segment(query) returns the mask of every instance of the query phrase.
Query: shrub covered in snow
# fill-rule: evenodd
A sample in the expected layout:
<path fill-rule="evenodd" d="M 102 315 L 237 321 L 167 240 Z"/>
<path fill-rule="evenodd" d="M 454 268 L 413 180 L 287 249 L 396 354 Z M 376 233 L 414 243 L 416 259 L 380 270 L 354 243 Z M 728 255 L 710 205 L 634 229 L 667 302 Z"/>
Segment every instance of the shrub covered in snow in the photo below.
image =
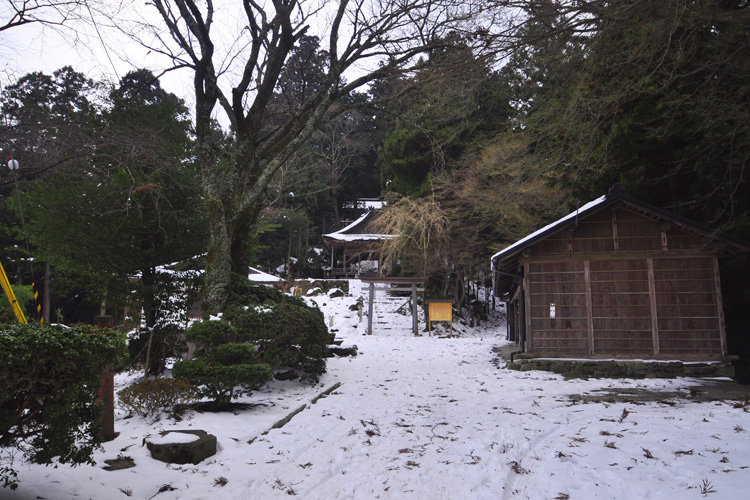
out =
<path fill-rule="evenodd" d="M 316 382 L 326 369 L 326 359 L 329 336 L 323 315 L 319 309 L 311 307 L 301 298 L 286 294 L 266 286 L 252 283 L 248 280 L 238 277 L 233 283 L 231 306 L 225 310 L 224 317 L 235 329 L 241 340 L 254 345 L 261 362 L 270 364 L 273 368 L 288 368 L 300 373 L 303 379 Z"/>
<path fill-rule="evenodd" d="M 173 368 L 173 376 L 184 377 L 200 388 L 201 394 L 218 402 L 228 402 L 236 394 L 235 387 L 241 387 L 246 390 L 254 390 L 266 383 L 272 376 L 272 368 L 286 368 L 299 372 L 303 379 L 316 382 L 326 369 L 328 333 L 322 313 L 316 308 L 310 308 L 302 299 L 288 295 L 269 287 L 252 283 L 237 276 L 232 285 L 231 299 L 221 320 L 204 321 L 193 324 L 185 334 L 188 340 L 196 345 L 196 360 L 177 362 Z"/>
<path fill-rule="evenodd" d="M 196 359 L 175 363 L 172 372 L 174 377 L 183 377 L 196 387 L 202 397 L 207 397 L 218 403 L 227 403 L 237 394 L 236 387 L 247 390 L 254 390 L 262 386 L 272 378 L 271 368 L 266 364 L 261 363 L 253 345 L 243 340 L 231 324 L 222 320 L 196 322 L 186 331 L 186 338 L 198 346 Z"/>
<path fill-rule="evenodd" d="M 256 345 L 260 360 L 277 368 L 288 368 L 302 372 L 302 378 L 316 382 L 326 369 L 325 361 L 328 350 L 327 346 L 329 338 L 323 315 L 318 309 L 289 303 L 283 303 L 261 308 L 250 308 L 235 313 L 231 319 L 232 323 L 243 338 Z"/>
<path fill-rule="evenodd" d="M 249 364 L 245 363 L 226 365 L 220 364 L 214 360 L 200 358 L 175 364 L 173 372 L 176 376 L 186 378 L 193 384 L 199 387 L 198 391 L 201 396 L 206 397 L 217 403 L 227 403 L 238 394 L 236 388 L 240 387 L 246 391 L 255 390 L 261 387 L 271 379 L 272 373 L 268 365 L 260 363 Z"/>

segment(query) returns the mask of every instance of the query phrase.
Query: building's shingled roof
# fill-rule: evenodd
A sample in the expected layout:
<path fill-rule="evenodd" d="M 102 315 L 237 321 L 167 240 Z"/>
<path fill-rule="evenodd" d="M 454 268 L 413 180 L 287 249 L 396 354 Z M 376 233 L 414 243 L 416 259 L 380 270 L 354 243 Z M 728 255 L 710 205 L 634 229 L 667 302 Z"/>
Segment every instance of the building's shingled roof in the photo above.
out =
<path fill-rule="evenodd" d="M 538 242 L 575 224 L 580 220 L 585 218 L 615 204 L 619 204 L 628 209 L 656 219 L 670 222 L 682 230 L 700 237 L 723 241 L 736 250 L 741 252 L 750 251 L 750 244 L 746 241 L 721 233 L 715 230 L 679 216 L 673 213 L 636 199 L 629 196 L 621 186 L 615 185 L 610 190 L 608 194 L 590 202 L 564 217 L 534 232 L 493 255 L 491 261 L 493 269 L 507 278 L 498 280 L 508 286 L 516 268 L 519 255 L 526 249 Z"/>
<path fill-rule="evenodd" d="M 377 241 L 395 237 L 394 235 L 378 233 L 374 226 L 374 222 L 379 211 L 371 210 L 364 214 L 358 219 L 340 230 L 332 233 L 324 234 L 323 238 L 326 244 L 341 242 L 368 241 Z"/>

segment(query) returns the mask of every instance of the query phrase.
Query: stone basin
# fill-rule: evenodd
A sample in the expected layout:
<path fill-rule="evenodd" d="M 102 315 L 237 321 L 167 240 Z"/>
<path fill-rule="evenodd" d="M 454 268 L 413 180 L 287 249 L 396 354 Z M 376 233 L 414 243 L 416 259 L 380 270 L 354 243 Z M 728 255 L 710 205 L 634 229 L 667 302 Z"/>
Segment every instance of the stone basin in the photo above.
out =
<path fill-rule="evenodd" d="M 180 464 L 196 464 L 217 453 L 217 441 L 216 437 L 202 430 L 174 430 L 165 432 L 159 437 L 154 439 L 153 442 L 146 438 L 146 444 L 153 458 L 162 462 Z M 173 442 L 170 442 L 170 434 L 175 434 Z"/>

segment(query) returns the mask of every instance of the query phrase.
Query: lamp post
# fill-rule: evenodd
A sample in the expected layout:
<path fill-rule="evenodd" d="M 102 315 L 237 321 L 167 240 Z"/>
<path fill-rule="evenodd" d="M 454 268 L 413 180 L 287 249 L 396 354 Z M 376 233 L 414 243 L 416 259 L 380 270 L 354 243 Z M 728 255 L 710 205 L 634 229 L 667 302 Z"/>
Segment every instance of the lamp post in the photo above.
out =
<path fill-rule="evenodd" d="M 19 169 L 19 162 L 10 155 L 7 165 L 14 177 L 15 185 L 16 189 L 20 215 L 21 216 L 22 226 L 23 231 L 30 263 L 32 276 L 33 276 L 33 266 L 31 263 L 31 254 L 26 234 L 25 223 L 22 207 L 17 179 L 17 173 Z"/>
<path fill-rule="evenodd" d="M 28 238 L 25 226 L 25 219 L 24 217 L 17 178 L 17 173 L 20 167 L 19 162 L 10 155 L 7 165 L 14 177 L 15 184 L 19 208 L 19 211 L 22 223 L 22 227 L 26 246 L 32 280 L 34 275 L 33 266 L 33 261 L 29 245 Z M 45 301 L 48 296 L 45 290 Z M 45 289 L 46 291 L 47 282 L 45 279 Z M 32 287 L 36 286 L 32 281 Z M 42 316 L 42 324 L 44 320 Z"/>

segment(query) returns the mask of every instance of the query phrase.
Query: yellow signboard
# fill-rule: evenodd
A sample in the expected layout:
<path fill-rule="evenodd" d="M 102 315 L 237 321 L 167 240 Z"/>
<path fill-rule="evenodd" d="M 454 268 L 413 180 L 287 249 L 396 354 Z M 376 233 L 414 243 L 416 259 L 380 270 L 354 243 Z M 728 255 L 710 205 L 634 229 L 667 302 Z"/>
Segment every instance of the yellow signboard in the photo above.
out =
<path fill-rule="evenodd" d="M 430 321 L 452 321 L 452 303 L 436 303 L 432 302 L 434 303 L 429 303 L 429 315 Z"/>
<path fill-rule="evenodd" d="M 452 334 L 452 309 L 453 301 L 449 299 L 445 300 L 436 300 L 426 300 L 428 307 L 428 314 L 429 318 L 428 325 L 428 330 L 431 335 L 431 323 L 434 321 L 446 321 L 450 322 L 451 336 Z"/>

